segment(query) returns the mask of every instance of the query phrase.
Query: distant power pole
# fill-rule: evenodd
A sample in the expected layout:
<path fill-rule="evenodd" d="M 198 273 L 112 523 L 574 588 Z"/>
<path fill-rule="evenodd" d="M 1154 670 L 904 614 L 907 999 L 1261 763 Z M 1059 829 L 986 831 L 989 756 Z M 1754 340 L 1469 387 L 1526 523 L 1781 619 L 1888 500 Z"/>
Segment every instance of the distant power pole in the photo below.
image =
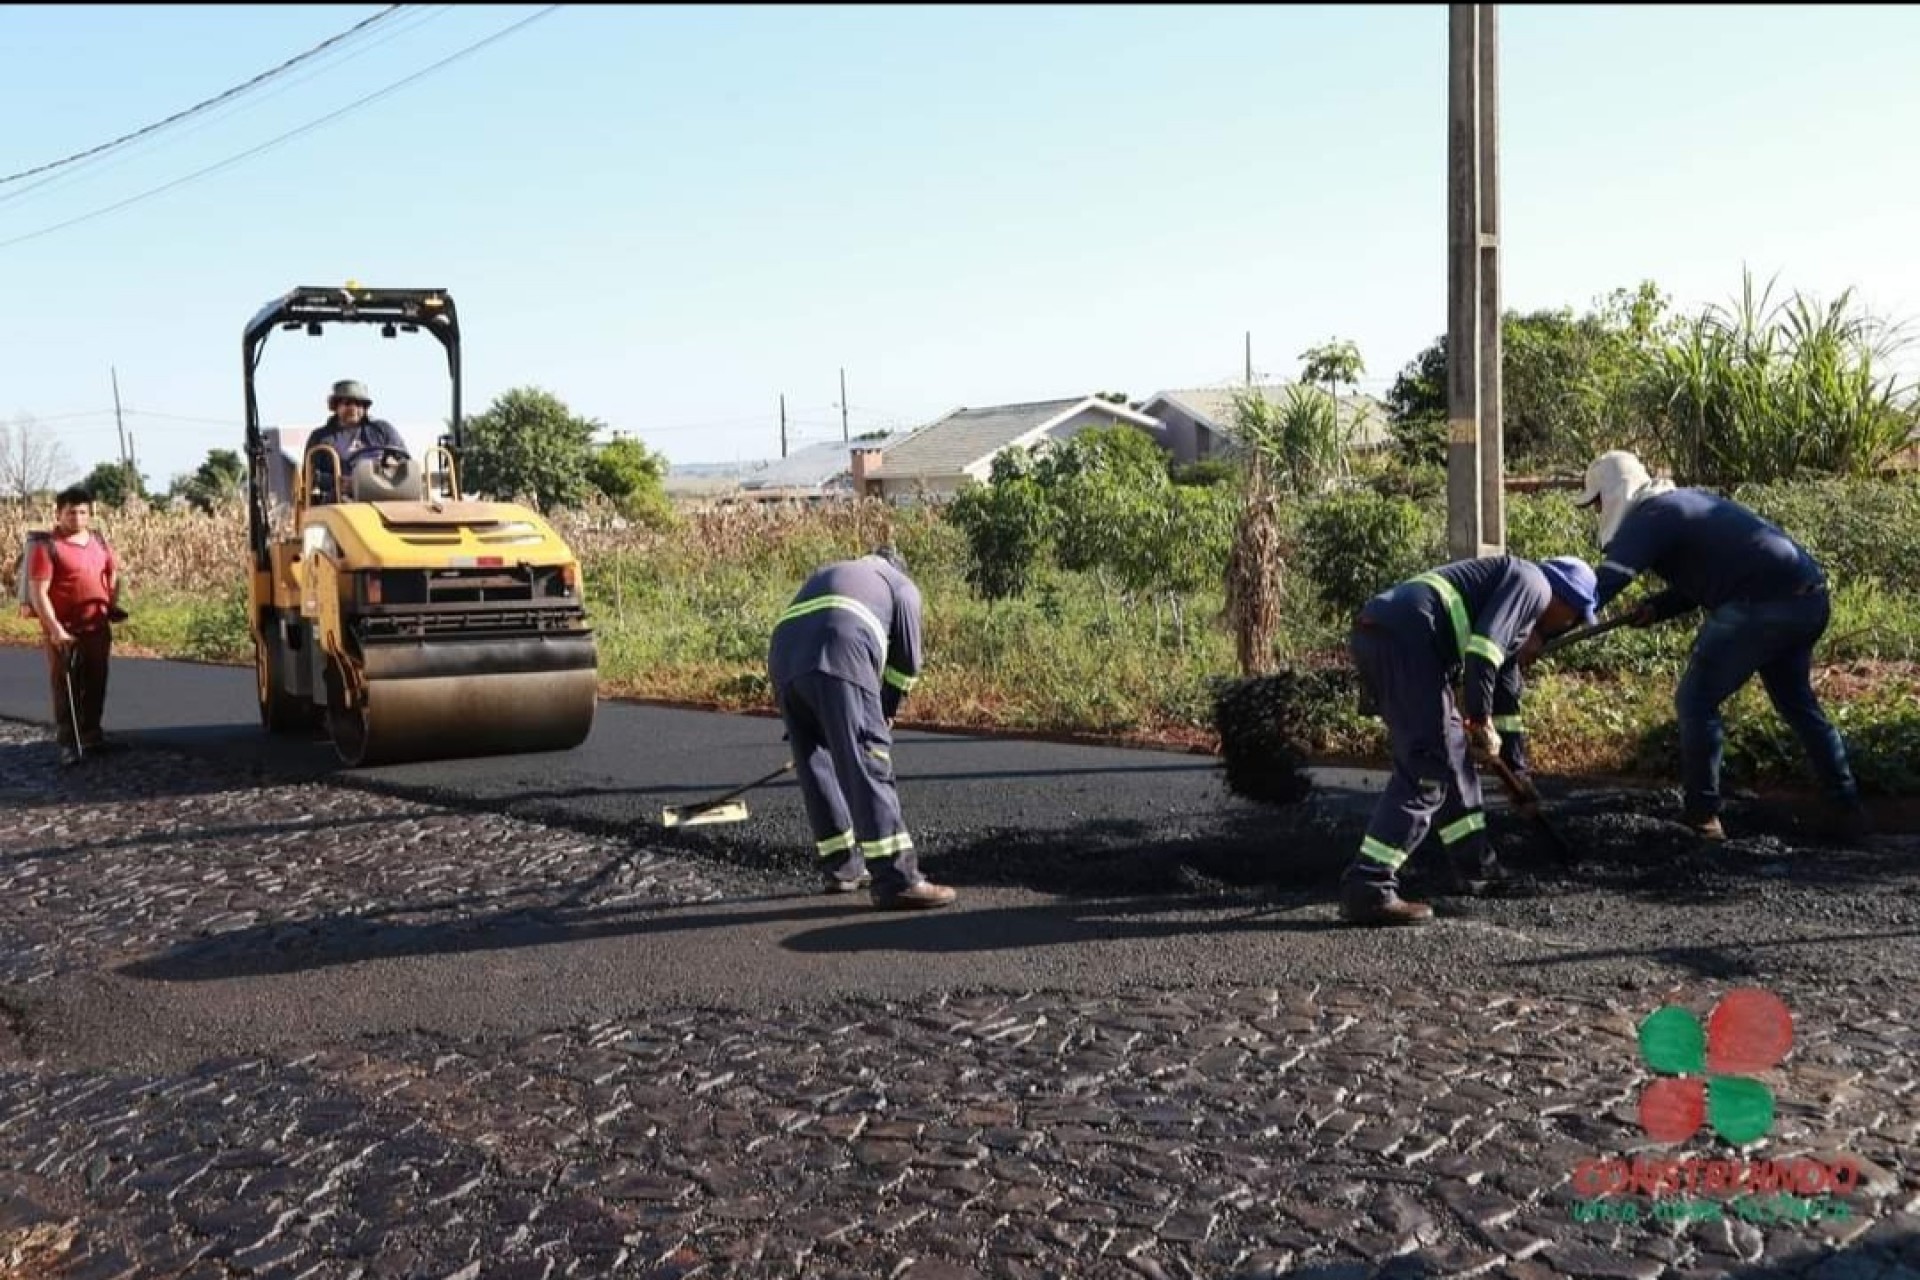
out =
<path fill-rule="evenodd" d="M 788 455 L 787 422 L 784 394 L 779 396 L 780 428 L 781 456 L 784 460 Z"/>
<path fill-rule="evenodd" d="M 117 367 L 110 366 L 115 407 L 116 427 L 123 470 L 127 471 L 129 482 L 133 479 L 131 468 L 131 462 L 127 438 L 125 433 L 122 415 L 121 400 L 117 382 Z"/>
<path fill-rule="evenodd" d="M 843 426 L 843 442 L 850 441 L 848 421 L 848 410 L 844 367 L 839 370 L 840 388 L 840 404 Z"/>
<path fill-rule="evenodd" d="M 1245 338 L 1245 380 L 1247 385 L 1251 386 L 1253 382 L 1253 376 L 1251 360 L 1251 333 L 1247 330 Z"/>
<path fill-rule="evenodd" d="M 1457 559 L 1497 553 L 1505 547 L 1504 513 L 1499 260 L 1497 48 L 1496 5 L 1455 3 L 1449 6 L 1449 54 L 1448 543 L 1450 556 Z"/>

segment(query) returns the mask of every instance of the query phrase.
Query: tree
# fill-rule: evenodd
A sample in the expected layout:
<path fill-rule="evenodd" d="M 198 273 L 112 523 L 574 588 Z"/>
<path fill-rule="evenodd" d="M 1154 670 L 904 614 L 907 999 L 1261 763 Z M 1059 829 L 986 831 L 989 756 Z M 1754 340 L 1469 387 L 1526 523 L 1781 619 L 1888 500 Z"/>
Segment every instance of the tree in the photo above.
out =
<path fill-rule="evenodd" d="M 990 603 L 1024 595 L 1031 582 L 1034 567 L 1050 532 L 1051 514 L 1047 496 L 1032 475 L 1032 460 L 1025 449 L 1012 448 L 994 457 L 988 485 L 967 487 L 958 494 L 947 509 L 948 519 L 960 529 L 969 544 L 965 576 L 977 595 Z"/>
<path fill-rule="evenodd" d="M 1331 339 L 1326 343 L 1310 348 L 1300 356 L 1304 363 L 1301 379 L 1312 385 L 1325 385 L 1337 403 L 1339 385 L 1356 385 L 1366 369 L 1356 344 L 1349 340 Z"/>
<path fill-rule="evenodd" d="M 671 505 L 665 493 L 664 480 L 668 465 L 664 457 L 651 451 L 638 439 L 618 435 L 614 440 L 596 450 L 588 463 L 587 481 L 611 501 L 624 517 L 650 524 L 661 524 L 671 520 Z"/>
<path fill-rule="evenodd" d="M 1044 492 L 1056 516 L 1054 558 L 1061 568 L 1073 571 L 1116 567 L 1115 529 L 1131 505 L 1144 497 L 1157 497 L 1170 487 L 1168 456 L 1146 432 L 1130 426 L 1088 428 L 1065 441 L 1047 443 L 1036 455 L 1032 477 Z"/>
<path fill-rule="evenodd" d="M 1604 449 L 1635 445 L 1645 433 L 1647 413 L 1643 390 L 1647 365 L 1672 328 L 1665 299 L 1650 281 L 1631 289 L 1618 289 L 1582 316 L 1567 308 L 1507 313 L 1501 318 L 1503 451 L 1510 463 L 1580 466 Z M 1448 408 L 1447 336 L 1441 335 L 1402 370 L 1387 395 L 1396 452 L 1408 464 L 1445 462 Z"/>
<path fill-rule="evenodd" d="M 16 417 L 10 426 L 0 427 L 0 490 L 24 504 L 37 494 L 53 490 L 63 475 L 70 473 L 71 466 L 58 440 L 45 434 L 37 420 L 30 415 L 23 414 Z"/>
<path fill-rule="evenodd" d="M 604 427 L 597 421 L 576 416 L 560 399 L 538 387 L 522 387 L 503 392 L 486 411 L 466 422 L 461 470 L 463 489 L 504 499 L 529 499 L 543 514 L 579 501 L 588 492 L 594 435 Z"/>
<path fill-rule="evenodd" d="M 244 491 L 247 473 L 245 463 L 236 451 L 224 449 L 213 449 L 192 475 L 175 477 L 170 487 L 170 494 L 187 502 L 197 510 L 208 513 L 239 499 Z"/>
<path fill-rule="evenodd" d="M 104 461 L 97 464 L 81 482 L 92 494 L 96 503 L 116 509 L 123 508 L 130 497 L 146 498 L 147 494 L 144 478 L 121 462 Z"/>

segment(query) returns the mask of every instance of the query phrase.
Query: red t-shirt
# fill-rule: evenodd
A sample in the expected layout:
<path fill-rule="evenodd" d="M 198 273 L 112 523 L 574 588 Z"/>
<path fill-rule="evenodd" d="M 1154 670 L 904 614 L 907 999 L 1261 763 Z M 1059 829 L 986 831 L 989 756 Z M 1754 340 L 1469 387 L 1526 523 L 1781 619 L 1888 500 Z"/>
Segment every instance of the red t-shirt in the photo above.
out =
<path fill-rule="evenodd" d="M 44 541 L 33 546 L 29 568 L 30 580 L 49 582 L 48 595 L 56 619 L 71 633 L 90 632 L 106 624 L 113 594 L 113 581 L 117 569 L 112 551 L 101 538 L 92 535 L 84 545 L 56 535 L 59 547 L 52 555 Z"/>

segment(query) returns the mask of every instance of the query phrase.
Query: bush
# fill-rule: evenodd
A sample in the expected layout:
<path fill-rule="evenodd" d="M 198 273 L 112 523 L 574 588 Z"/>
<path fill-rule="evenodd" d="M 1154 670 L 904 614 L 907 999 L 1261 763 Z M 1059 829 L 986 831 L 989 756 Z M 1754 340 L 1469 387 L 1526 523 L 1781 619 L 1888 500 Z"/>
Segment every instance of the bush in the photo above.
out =
<path fill-rule="evenodd" d="M 1573 505 L 1574 494 L 1563 491 L 1547 491 L 1529 494 L 1510 494 L 1506 503 L 1507 545 L 1513 555 L 1536 560 L 1557 556 L 1574 556 L 1593 562 L 1599 559 L 1595 539 L 1597 522 L 1593 514 Z"/>
<path fill-rule="evenodd" d="M 1894 481 L 1827 479 L 1790 484 L 1748 485 L 1736 488 L 1731 496 L 1781 527 L 1817 557 L 1837 583 L 1873 578 L 1891 590 L 1920 594 L 1920 479 L 1910 476 Z"/>
<path fill-rule="evenodd" d="M 1436 530 L 1423 508 L 1408 500 L 1384 497 L 1362 491 L 1326 498 L 1308 506 L 1303 519 L 1302 540 L 1306 573 L 1324 605 L 1342 616 L 1356 612 L 1372 595 L 1431 567 Z"/>

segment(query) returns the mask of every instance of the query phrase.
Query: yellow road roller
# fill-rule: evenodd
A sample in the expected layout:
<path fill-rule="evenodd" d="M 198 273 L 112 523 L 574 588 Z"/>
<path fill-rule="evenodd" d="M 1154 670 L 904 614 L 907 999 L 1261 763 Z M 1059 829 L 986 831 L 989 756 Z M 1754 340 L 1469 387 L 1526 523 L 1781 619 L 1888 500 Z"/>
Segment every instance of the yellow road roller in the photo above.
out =
<path fill-rule="evenodd" d="M 269 732 L 313 735 L 323 723 L 340 759 L 349 766 L 568 749 L 586 740 L 594 720 L 598 679 L 596 644 L 587 621 L 579 561 L 547 521 L 523 505 L 463 498 L 458 477 L 462 422 L 459 324 L 453 299 L 445 289 L 364 288 L 298 287 L 266 304 L 244 329 L 244 372 L 251 574 L 250 599 L 261 723 Z M 344 459 L 332 444 L 307 445 L 313 427 L 262 427 L 254 379 L 268 338 L 281 330 L 317 335 L 337 324 L 375 325 L 386 338 L 425 331 L 442 345 L 451 377 L 450 429 L 419 456 L 391 448 Z"/>

